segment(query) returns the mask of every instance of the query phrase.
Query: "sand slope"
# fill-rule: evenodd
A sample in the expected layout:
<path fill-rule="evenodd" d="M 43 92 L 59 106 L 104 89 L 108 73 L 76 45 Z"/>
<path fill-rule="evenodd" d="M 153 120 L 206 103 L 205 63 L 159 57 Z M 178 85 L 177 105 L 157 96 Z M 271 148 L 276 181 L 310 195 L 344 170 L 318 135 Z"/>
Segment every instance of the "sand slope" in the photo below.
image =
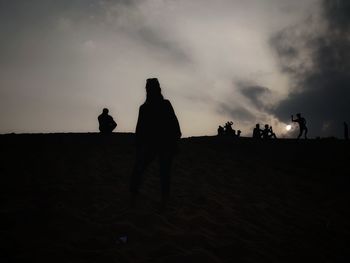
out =
<path fill-rule="evenodd" d="M 255 142 L 250 139 L 233 140 L 225 138 L 206 137 L 190 138 L 181 140 L 173 171 L 171 202 L 166 212 L 159 213 L 160 186 L 157 163 L 153 164 L 147 171 L 141 197 L 135 209 L 129 208 L 128 183 L 134 160 L 133 134 L 115 134 L 108 139 L 95 134 L 34 134 L 30 135 L 1 135 L 1 193 L 4 203 L 1 207 L 1 218 L 5 220 L 0 231 L 2 244 L 1 262 L 117 262 L 299 262 L 303 259 L 318 262 L 348 262 L 350 258 L 347 245 L 350 235 L 349 210 L 350 193 L 349 143 L 335 140 L 312 140 L 306 141 L 282 140 L 267 142 Z M 128 236 L 126 245 L 117 241 L 119 236 Z"/>

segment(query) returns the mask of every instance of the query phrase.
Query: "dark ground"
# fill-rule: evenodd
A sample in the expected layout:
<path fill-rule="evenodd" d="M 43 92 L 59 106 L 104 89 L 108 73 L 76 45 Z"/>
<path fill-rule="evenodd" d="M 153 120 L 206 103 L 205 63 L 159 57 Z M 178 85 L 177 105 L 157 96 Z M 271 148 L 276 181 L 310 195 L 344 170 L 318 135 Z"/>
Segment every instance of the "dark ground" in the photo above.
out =
<path fill-rule="evenodd" d="M 0 135 L 1 167 L 1 215 L 2 222 L 0 232 L 2 247 L 0 262 L 238 262 L 350 262 L 349 244 L 350 236 L 349 207 L 350 192 L 349 143 L 341 140 L 282 140 L 257 142 L 250 139 L 235 140 L 226 138 L 204 137 L 182 139 L 173 169 L 172 194 L 168 210 L 162 213 L 158 212 L 160 189 L 157 165 L 152 165 L 147 172 L 142 195 L 136 208 L 129 208 L 128 183 L 134 160 L 133 134 L 115 134 L 107 139 L 91 132 L 91 134 L 56 134 Z M 116 241 L 121 236 L 128 236 L 128 242 L 121 244 Z"/>

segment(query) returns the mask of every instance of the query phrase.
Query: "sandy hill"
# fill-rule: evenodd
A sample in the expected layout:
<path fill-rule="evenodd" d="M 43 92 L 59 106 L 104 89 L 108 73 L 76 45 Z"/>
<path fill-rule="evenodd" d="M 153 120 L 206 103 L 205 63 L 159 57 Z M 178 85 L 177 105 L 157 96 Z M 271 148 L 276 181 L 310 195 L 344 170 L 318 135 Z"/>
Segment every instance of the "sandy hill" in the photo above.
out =
<path fill-rule="evenodd" d="M 306 141 L 282 140 L 257 142 L 246 138 L 235 140 L 230 138 L 202 137 L 182 139 L 172 172 L 172 195 L 168 210 L 162 213 L 158 211 L 160 192 L 157 163 L 151 165 L 147 171 L 141 197 L 136 208 L 129 208 L 128 183 L 134 160 L 134 139 L 132 134 L 115 134 L 107 138 L 92 134 L 57 134 L 1 135 L 1 193 L 3 202 L 0 215 L 4 222 L 1 226 L 0 235 L 2 243 L 1 262 L 208 262 L 299 262 L 307 260 L 311 262 L 350 262 L 349 242 L 350 232 L 349 209 L 350 192 L 349 143 L 341 140 L 310 140 Z M 119 237 L 127 237 L 127 242 L 123 242 Z"/>

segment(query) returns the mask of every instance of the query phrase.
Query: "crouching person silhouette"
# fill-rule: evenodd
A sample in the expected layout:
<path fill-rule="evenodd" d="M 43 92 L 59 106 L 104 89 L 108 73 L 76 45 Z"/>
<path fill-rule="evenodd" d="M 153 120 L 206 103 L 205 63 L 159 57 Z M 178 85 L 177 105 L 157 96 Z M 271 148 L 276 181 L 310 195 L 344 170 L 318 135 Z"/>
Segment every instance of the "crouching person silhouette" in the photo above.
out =
<path fill-rule="evenodd" d="M 170 174 L 172 162 L 176 149 L 178 140 L 181 138 L 181 133 L 180 126 L 170 101 L 163 98 L 161 91 L 160 85 L 157 78 L 147 79 L 146 86 L 146 100 L 144 104 L 140 106 L 136 130 L 136 142 L 137 146 L 136 161 L 130 181 L 131 203 L 132 207 L 135 203 L 142 181 L 143 174 L 148 165 L 158 156 L 160 172 L 161 194 L 162 198 L 161 203 L 161 210 L 165 209 L 170 193 Z"/>
<path fill-rule="evenodd" d="M 99 129 L 102 134 L 111 134 L 113 130 L 117 127 L 117 124 L 112 117 L 108 114 L 109 112 L 110 111 L 106 108 L 104 108 L 102 113 L 98 116 L 99 125 Z"/>

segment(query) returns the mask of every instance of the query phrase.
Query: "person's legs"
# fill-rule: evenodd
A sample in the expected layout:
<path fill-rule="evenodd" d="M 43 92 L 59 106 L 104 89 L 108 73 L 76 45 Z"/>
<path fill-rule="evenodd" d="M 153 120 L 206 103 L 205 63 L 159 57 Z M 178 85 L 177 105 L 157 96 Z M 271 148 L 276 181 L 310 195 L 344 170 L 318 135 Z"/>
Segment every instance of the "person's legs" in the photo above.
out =
<path fill-rule="evenodd" d="M 107 128 L 103 126 L 101 127 L 100 125 L 99 129 L 101 134 L 107 134 L 108 133 L 108 129 L 105 129 Z"/>
<path fill-rule="evenodd" d="M 113 129 L 110 128 L 112 127 L 107 126 L 105 127 L 100 127 L 100 133 L 104 135 L 107 135 L 112 134 Z"/>
<path fill-rule="evenodd" d="M 113 130 L 117 127 L 117 124 L 116 123 L 112 123 L 110 127 L 110 131 L 112 134 Z"/>
<path fill-rule="evenodd" d="M 170 192 L 171 174 L 171 168 L 173 160 L 173 152 L 169 151 L 161 151 L 159 155 L 160 176 L 161 189 L 162 203 L 162 209 L 164 209 L 167 203 L 169 196 Z"/>
<path fill-rule="evenodd" d="M 130 184 L 131 202 L 133 206 L 135 199 L 135 198 L 139 191 L 139 189 L 142 183 L 143 175 L 143 174 L 147 167 L 153 160 L 155 157 L 155 152 L 144 148 L 143 149 L 139 149 L 137 150 L 136 159 L 132 174 L 130 180 Z"/>
<path fill-rule="evenodd" d="M 304 129 L 300 128 L 299 134 L 297 138 L 298 139 L 302 136 L 303 130 Z"/>
<path fill-rule="evenodd" d="M 106 128 L 106 132 L 104 133 L 108 134 L 112 134 L 113 130 L 115 129 L 116 125 L 111 125 L 107 127 Z"/>

